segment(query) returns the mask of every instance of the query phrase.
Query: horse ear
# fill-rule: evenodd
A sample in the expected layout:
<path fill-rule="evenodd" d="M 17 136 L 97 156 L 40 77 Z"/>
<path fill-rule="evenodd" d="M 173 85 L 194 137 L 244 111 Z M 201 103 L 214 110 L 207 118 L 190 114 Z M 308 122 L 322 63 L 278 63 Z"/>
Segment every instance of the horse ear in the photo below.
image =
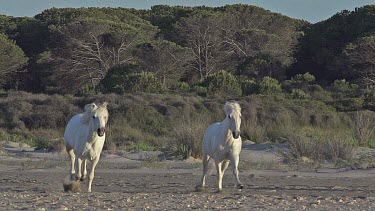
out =
<path fill-rule="evenodd" d="M 107 102 L 103 102 L 102 105 L 104 108 L 107 108 L 108 103 Z"/>
<path fill-rule="evenodd" d="M 96 109 L 97 107 L 98 106 L 94 103 L 90 103 L 90 104 L 85 105 L 84 109 L 86 112 L 90 112 Z"/>
<path fill-rule="evenodd" d="M 96 108 L 97 110 L 97 107 L 95 103 L 91 103 L 86 105 L 85 106 L 84 108 L 85 112 L 81 118 L 81 123 L 84 124 L 88 123 L 89 120 L 91 116 L 91 112 L 95 110 Z"/>

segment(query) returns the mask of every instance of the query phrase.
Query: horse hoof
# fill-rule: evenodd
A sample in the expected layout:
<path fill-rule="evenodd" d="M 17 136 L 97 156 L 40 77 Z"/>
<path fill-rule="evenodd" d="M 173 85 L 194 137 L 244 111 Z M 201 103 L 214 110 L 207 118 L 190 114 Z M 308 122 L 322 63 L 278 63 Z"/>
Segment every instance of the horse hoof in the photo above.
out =
<path fill-rule="evenodd" d="M 217 189 L 215 193 L 221 193 L 222 191 L 222 189 L 218 189 L 218 191 Z"/>
<path fill-rule="evenodd" d="M 195 191 L 197 192 L 201 192 L 205 191 L 205 187 L 202 187 L 198 185 L 195 187 Z"/>
<path fill-rule="evenodd" d="M 242 184 L 238 184 L 237 187 L 237 189 L 241 189 L 240 190 L 244 188 L 244 187 Z"/>
<path fill-rule="evenodd" d="M 84 176 L 80 178 L 80 181 L 83 181 L 87 178 Z"/>

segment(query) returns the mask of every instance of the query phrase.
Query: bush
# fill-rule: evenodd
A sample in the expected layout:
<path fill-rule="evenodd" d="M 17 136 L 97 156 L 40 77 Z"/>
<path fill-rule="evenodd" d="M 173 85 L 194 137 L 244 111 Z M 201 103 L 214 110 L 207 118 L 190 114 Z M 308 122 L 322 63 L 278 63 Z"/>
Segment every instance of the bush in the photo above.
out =
<path fill-rule="evenodd" d="M 333 106 L 339 111 L 354 111 L 362 109 L 364 105 L 364 99 L 360 98 L 343 98 L 345 99 L 341 99 L 327 103 Z"/>
<path fill-rule="evenodd" d="M 248 79 L 243 79 L 241 80 L 240 78 L 240 84 L 243 95 L 250 95 L 258 92 L 258 86 L 254 80 Z"/>
<path fill-rule="evenodd" d="M 335 80 L 333 84 L 331 86 L 331 90 L 333 94 L 336 98 L 343 98 L 354 97 L 359 96 L 355 93 L 358 91 L 358 87 L 360 87 L 356 84 L 352 84 L 348 82 L 344 79 L 340 80 Z"/>
<path fill-rule="evenodd" d="M 50 128 L 54 129 L 64 127 L 68 121 L 79 109 L 66 100 L 65 98 L 59 95 L 54 95 L 50 96 L 46 95 L 36 95 L 20 93 L 16 96 L 12 96 L 18 94 L 13 92 L 8 98 L 0 103 L 0 126 L 9 129 L 25 129 Z"/>
<path fill-rule="evenodd" d="M 195 158 L 201 158 L 202 154 L 202 141 L 204 133 L 208 125 L 207 121 L 203 119 L 192 119 L 182 119 L 180 124 L 174 124 L 175 126 L 173 129 L 174 132 L 172 136 L 172 140 L 170 148 L 175 151 L 177 155 L 182 157 L 183 159 L 187 158 L 191 156 Z"/>
<path fill-rule="evenodd" d="M 332 83 L 332 87 L 337 91 L 344 92 L 349 92 L 354 90 L 358 88 L 358 85 L 356 84 L 351 84 L 344 79 L 340 79 L 342 80 L 335 80 L 333 84 Z"/>
<path fill-rule="evenodd" d="M 264 77 L 259 83 L 259 93 L 264 94 L 274 94 L 282 92 L 281 86 L 277 80 L 270 77 Z"/>
<path fill-rule="evenodd" d="M 138 105 L 139 106 L 135 106 L 128 108 L 125 114 L 127 119 L 129 123 L 132 127 L 140 129 L 142 131 L 150 133 L 156 135 L 163 135 L 167 133 L 167 129 L 169 125 L 169 122 L 167 122 L 165 117 L 154 109 L 146 106 Z"/>
<path fill-rule="evenodd" d="M 160 93 L 164 92 L 162 83 L 153 73 L 147 72 L 143 72 L 141 73 L 137 73 L 131 74 L 128 76 L 127 83 L 127 87 L 124 89 L 133 93 L 141 92 L 152 93 Z"/>
<path fill-rule="evenodd" d="M 374 120 L 370 118 L 370 115 L 374 113 L 365 112 L 361 112 L 357 111 L 353 116 L 353 118 L 355 129 L 355 137 L 357 138 L 359 147 L 360 146 L 369 147 L 375 147 L 375 143 L 374 143 L 372 138 L 373 134 L 375 128 L 371 121 Z"/>
<path fill-rule="evenodd" d="M 313 74 L 307 73 L 303 73 L 305 74 L 299 74 L 295 75 L 292 79 L 292 82 L 299 83 L 309 83 L 307 84 L 314 82 L 315 80 L 315 76 L 311 75 Z"/>
<path fill-rule="evenodd" d="M 199 86 L 200 85 L 196 85 L 192 87 L 193 92 L 194 92 L 199 96 L 203 97 L 207 97 L 208 93 L 208 91 L 207 87 Z"/>
<path fill-rule="evenodd" d="M 188 83 L 184 82 L 177 82 L 176 84 L 172 85 L 171 89 L 181 94 L 186 93 L 190 91 L 190 87 Z"/>
<path fill-rule="evenodd" d="M 57 151 L 63 151 L 64 148 L 65 150 L 65 146 L 64 143 L 62 139 L 50 139 L 43 137 L 39 137 L 35 139 L 34 140 L 34 146 L 36 150 L 40 150 Z"/>
<path fill-rule="evenodd" d="M 288 144 L 289 148 L 282 153 L 283 157 L 288 161 L 297 161 L 297 162 L 301 161 L 304 157 L 310 159 L 315 162 L 321 163 L 325 160 L 332 160 L 336 161 L 341 159 L 342 160 L 352 160 L 354 152 L 353 140 L 348 137 L 346 138 L 332 137 L 325 139 L 320 140 L 310 137 L 310 138 L 302 136 L 295 135 L 288 139 Z"/>
<path fill-rule="evenodd" d="M 202 85 L 208 88 L 208 94 L 212 96 L 217 94 L 223 96 L 238 97 L 242 95 L 241 87 L 238 81 L 235 76 L 232 75 L 232 74 L 222 70 L 206 78 Z"/>
<path fill-rule="evenodd" d="M 122 94 L 125 92 L 130 92 L 135 93 L 139 92 L 154 93 L 161 93 L 164 91 L 163 88 L 162 83 L 153 73 L 149 72 L 144 72 L 138 73 L 138 66 L 128 64 L 130 65 L 117 66 L 113 68 L 108 72 L 106 76 L 101 82 L 101 86 L 103 87 L 103 91 L 107 93 L 112 92 Z"/>
<path fill-rule="evenodd" d="M 303 100 L 311 98 L 310 97 L 310 95 L 306 93 L 302 90 L 298 89 L 293 89 L 291 95 L 292 98 L 295 99 Z"/>
<path fill-rule="evenodd" d="M 103 87 L 103 91 L 107 93 L 110 92 L 116 93 L 118 94 L 122 94 L 126 91 L 126 87 L 128 82 L 128 76 L 133 73 L 137 72 L 138 67 L 136 65 L 126 64 L 128 65 L 123 65 L 114 67 L 109 70 L 105 77 L 101 82 L 101 84 Z"/>
<path fill-rule="evenodd" d="M 241 136 L 243 140 L 248 140 L 252 141 L 256 143 L 260 143 L 268 140 L 267 139 L 265 128 L 259 125 L 254 121 L 250 119 L 247 118 L 242 121 L 241 130 Z"/>

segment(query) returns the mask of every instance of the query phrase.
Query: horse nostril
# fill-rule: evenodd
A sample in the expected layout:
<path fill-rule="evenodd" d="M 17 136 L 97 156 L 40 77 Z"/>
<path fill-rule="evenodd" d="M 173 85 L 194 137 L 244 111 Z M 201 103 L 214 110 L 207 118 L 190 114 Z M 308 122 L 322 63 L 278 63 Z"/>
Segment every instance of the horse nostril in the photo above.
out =
<path fill-rule="evenodd" d="M 99 128 L 98 130 L 97 128 L 97 133 L 100 134 L 104 134 L 105 132 L 105 128 Z"/>
<path fill-rule="evenodd" d="M 240 131 L 234 131 L 236 132 L 232 132 L 233 137 L 236 139 L 240 136 Z"/>

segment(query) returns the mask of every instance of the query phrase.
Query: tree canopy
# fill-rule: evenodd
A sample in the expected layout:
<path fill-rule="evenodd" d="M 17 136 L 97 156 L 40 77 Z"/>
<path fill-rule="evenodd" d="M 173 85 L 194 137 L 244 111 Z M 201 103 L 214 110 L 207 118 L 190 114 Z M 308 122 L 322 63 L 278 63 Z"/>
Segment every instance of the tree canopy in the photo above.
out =
<path fill-rule="evenodd" d="M 9 86 L 17 77 L 17 88 L 32 92 L 77 94 L 89 90 L 94 92 L 114 90 L 114 81 L 119 81 L 125 92 L 131 78 L 144 82 L 157 80 L 163 91 L 173 90 L 180 85 L 192 87 L 200 84 L 223 70 L 240 81 L 261 81 L 267 76 L 281 81 L 299 74 L 309 73 L 315 76 L 317 83 L 328 85 L 336 80 L 344 79 L 355 82 L 366 80 L 369 84 L 375 81 L 374 64 L 375 6 L 365 6 L 352 11 L 342 11 L 324 21 L 314 24 L 295 19 L 254 6 L 242 4 L 235 4 L 218 7 L 192 7 L 157 5 L 148 10 L 140 10 L 124 8 L 54 8 L 43 11 L 34 17 L 19 18 L 0 15 L 0 28 L 2 47 L 0 59 L 4 64 L 1 68 L 2 74 L 15 76 L 2 78 L 1 88 L 13 88 Z"/>

